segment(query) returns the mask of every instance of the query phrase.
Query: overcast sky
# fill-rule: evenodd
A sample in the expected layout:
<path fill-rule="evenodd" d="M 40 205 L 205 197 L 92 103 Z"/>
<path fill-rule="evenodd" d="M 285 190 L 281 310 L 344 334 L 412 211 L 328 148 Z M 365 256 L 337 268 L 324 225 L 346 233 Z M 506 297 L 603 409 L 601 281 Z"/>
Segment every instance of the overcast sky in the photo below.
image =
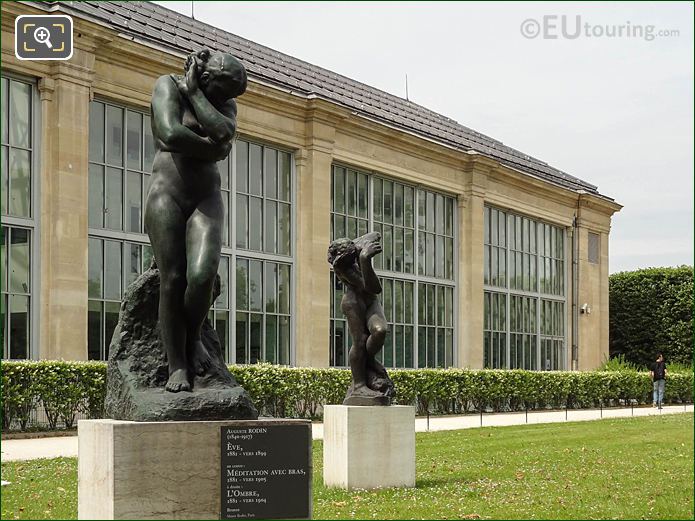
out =
<path fill-rule="evenodd" d="M 197 19 L 404 98 L 407 72 L 410 99 L 593 184 L 625 207 L 613 219 L 610 240 L 610 271 L 693 263 L 693 4 L 668 2 L 584 4 L 559 3 L 309 2 L 196 2 L 194 7 Z M 192 2 L 157 2 L 189 16 Z M 563 14 L 566 30 L 562 32 Z"/>

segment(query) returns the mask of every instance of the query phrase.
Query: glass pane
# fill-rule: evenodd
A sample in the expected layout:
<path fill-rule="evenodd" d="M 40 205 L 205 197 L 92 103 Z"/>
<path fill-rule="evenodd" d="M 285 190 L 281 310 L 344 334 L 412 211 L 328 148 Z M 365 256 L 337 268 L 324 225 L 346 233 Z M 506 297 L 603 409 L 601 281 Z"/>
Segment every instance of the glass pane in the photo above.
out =
<path fill-rule="evenodd" d="M 250 354 L 249 363 L 253 364 L 261 361 L 262 337 L 262 327 L 263 315 L 259 314 L 250 314 Z"/>
<path fill-rule="evenodd" d="M 89 126 L 89 161 L 104 162 L 104 104 L 93 101 L 90 103 Z"/>
<path fill-rule="evenodd" d="M 277 187 L 277 179 L 278 175 L 277 168 L 277 151 L 270 148 L 264 148 L 264 170 L 265 180 L 264 184 L 265 188 L 265 196 L 271 198 L 276 199 L 278 194 Z"/>
<path fill-rule="evenodd" d="M 403 237 L 404 233 L 404 229 L 397 227 L 394 230 L 394 254 L 393 267 L 394 271 L 401 272 L 403 271 L 404 252 L 403 245 L 404 240 Z"/>
<path fill-rule="evenodd" d="M 10 144 L 16 146 L 28 148 L 31 147 L 31 127 L 30 123 L 31 105 L 31 86 L 21 82 L 10 80 L 9 132 Z"/>
<path fill-rule="evenodd" d="M 229 361 L 227 340 L 229 324 L 229 311 L 217 311 L 214 313 L 215 319 L 214 326 L 220 341 L 222 353 L 226 363 Z"/>
<path fill-rule="evenodd" d="M 220 294 L 215 302 L 215 308 L 229 309 L 229 257 L 225 256 L 221 256 L 218 268 L 218 272 L 220 279 Z"/>
<path fill-rule="evenodd" d="M 426 270 L 426 234 L 422 231 L 418 231 L 418 275 L 424 275 Z"/>
<path fill-rule="evenodd" d="M 265 201 L 265 213 L 264 220 L 265 224 L 264 235 L 264 246 L 263 251 L 270 253 L 276 253 L 276 243 L 277 209 L 277 203 L 273 201 Z"/>
<path fill-rule="evenodd" d="M 0 129 L 1 133 L 0 138 L 0 142 L 4 144 L 8 143 L 8 131 L 9 127 L 8 116 L 8 106 L 9 84 L 9 80 L 6 78 L 1 78 L 1 87 L 0 85 L 1 98 L 0 105 L 1 109 L 0 122 Z"/>
<path fill-rule="evenodd" d="M 262 247 L 262 238 L 263 234 L 262 225 L 262 199 L 255 197 L 249 197 L 249 225 L 248 229 L 249 235 L 249 249 L 260 251 Z"/>
<path fill-rule="evenodd" d="M 383 289 L 382 293 L 384 314 L 387 322 L 393 322 L 393 279 L 382 279 L 382 283 Z"/>
<path fill-rule="evenodd" d="M 393 262 L 393 226 L 383 226 L 383 261 L 384 269 L 390 271 L 394 269 Z"/>
<path fill-rule="evenodd" d="M 123 109 L 109 105 L 106 109 L 106 131 L 107 135 L 106 146 L 106 160 L 108 164 L 115 165 L 123 165 Z"/>
<path fill-rule="evenodd" d="M 0 158 L 2 162 L 0 167 L 1 171 L 0 202 L 0 212 L 2 215 L 7 214 L 9 190 L 9 151 L 8 147 L 2 146 L 0 153 Z"/>
<path fill-rule="evenodd" d="M 144 270 L 148 270 L 152 264 L 153 254 L 152 249 L 150 245 L 142 245 L 142 249 L 143 267 Z"/>
<path fill-rule="evenodd" d="M 272 364 L 276 364 L 278 359 L 277 354 L 277 332 L 278 325 L 277 323 L 278 317 L 274 315 L 266 315 L 265 345 L 265 355 L 264 360 Z"/>
<path fill-rule="evenodd" d="M 394 364 L 393 349 L 393 339 L 394 335 L 393 328 L 390 328 L 388 333 L 387 333 L 383 348 L 383 365 L 388 368 L 392 368 Z"/>
<path fill-rule="evenodd" d="M 249 310 L 254 311 L 262 311 L 262 261 L 249 260 Z"/>
<path fill-rule="evenodd" d="M 281 151 L 279 154 L 280 163 L 279 174 L 279 192 L 278 196 L 281 200 L 291 202 L 291 155 Z"/>
<path fill-rule="evenodd" d="M 357 216 L 357 211 L 356 207 L 357 205 L 357 183 L 356 174 L 353 170 L 348 170 L 346 176 L 347 174 L 347 214 L 351 216 Z"/>
<path fill-rule="evenodd" d="M 413 188 L 405 186 L 404 191 L 404 225 L 408 227 L 414 227 L 414 205 L 413 196 L 414 192 Z"/>
<path fill-rule="evenodd" d="M 423 368 L 427 366 L 427 341 L 426 328 L 420 326 L 418 329 L 418 368 Z"/>
<path fill-rule="evenodd" d="M 127 183 L 126 187 L 127 191 L 126 208 L 126 230 L 137 233 L 141 231 L 142 186 L 142 175 L 136 172 L 129 172 L 127 174 Z"/>
<path fill-rule="evenodd" d="M 278 363 L 285 365 L 290 364 L 290 321 L 289 317 L 281 316 L 279 319 L 279 337 L 278 342 L 279 354 Z"/>
<path fill-rule="evenodd" d="M 142 114 L 134 111 L 127 111 L 126 153 L 127 161 L 127 167 L 138 170 L 142 169 L 141 155 L 142 147 Z"/>
<path fill-rule="evenodd" d="M 144 154 L 143 169 L 147 172 L 151 172 L 155 153 L 154 142 L 152 132 L 150 115 L 145 115 L 143 124 L 144 132 Z"/>
<path fill-rule="evenodd" d="M 383 180 L 383 222 L 387 223 L 391 223 L 393 220 L 393 182 Z"/>
<path fill-rule="evenodd" d="M 262 195 L 262 147 L 255 144 L 249 144 L 249 193 L 256 195 Z"/>
<path fill-rule="evenodd" d="M 141 271 L 141 245 L 124 242 L 126 268 L 125 272 L 126 278 L 126 287 L 137 279 Z"/>
<path fill-rule="evenodd" d="M 436 236 L 436 276 L 440 278 L 445 277 L 444 237 L 442 236 Z"/>
<path fill-rule="evenodd" d="M 236 188 L 237 192 L 248 192 L 248 143 L 240 140 L 236 142 L 236 159 L 235 163 L 236 183 Z"/>
<path fill-rule="evenodd" d="M 404 362 L 403 366 L 407 368 L 413 368 L 413 355 L 414 351 L 413 336 L 413 326 L 404 326 Z"/>
<path fill-rule="evenodd" d="M 433 232 L 435 231 L 435 196 L 432 192 L 427 192 L 426 196 L 427 200 L 426 202 L 427 208 L 427 216 L 426 227 L 428 231 Z"/>
<path fill-rule="evenodd" d="M 414 230 L 410 229 L 405 229 L 405 238 L 403 254 L 404 258 L 404 271 L 407 273 L 414 273 L 414 259 L 415 255 L 414 246 Z"/>
<path fill-rule="evenodd" d="M 265 312 L 272 313 L 276 312 L 277 284 L 277 264 L 270 262 L 265 262 L 265 269 L 264 291 L 265 307 Z"/>
<path fill-rule="evenodd" d="M 345 205 L 346 201 L 345 196 L 345 169 L 340 167 L 334 167 L 333 184 L 333 212 L 345 213 Z M 341 235 L 337 235 L 336 238 L 341 237 Z"/>
<path fill-rule="evenodd" d="M 383 196 L 382 191 L 382 180 L 378 178 L 373 178 L 373 208 L 374 220 L 381 222 L 383 218 L 382 201 Z"/>
<path fill-rule="evenodd" d="M 224 209 L 224 215 L 222 237 L 222 245 L 230 245 L 229 232 L 229 224 L 230 220 L 229 211 L 229 202 L 230 192 L 222 190 L 221 193 L 221 198 Z"/>
<path fill-rule="evenodd" d="M 13 295 L 10 298 L 10 313 L 9 322 L 10 342 L 9 351 L 10 359 L 25 359 L 29 357 L 30 320 L 29 319 L 29 297 L 25 296 Z"/>
<path fill-rule="evenodd" d="M 404 307 L 403 322 L 407 324 L 414 324 L 414 315 L 413 302 L 414 294 L 413 290 L 414 286 L 412 282 L 404 282 Z"/>
<path fill-rule="evenodd" d="M 103 359 L 108 359 L 109 349 L 114 331 L 118 322 L 120 303 L 118 302 L 104 302 L 105 320 L 105 338 Z"/>
<path fill-rule="evenodd" d="M 453 236 L 454 224 L 453 226 L 454 216 L 454 200 L 451 198 L 446 198 L 445 203 L 445 235 Z"/>
<path fill-rule="evenodd" d="M 366 175 L 362 174 L 358 174 L 358 216 L 367 220 L 368 216 L 368 200 L 367 196 L 368 192 L 368 184 L 367 186 L 368 179 Z"/>
<path fill-rule="evenodd" d="M 122 220 L 123 174 L 122 170 L 109 167 L 106 171 L 106 176 L 105 185 L 106 189 L 105 202 L 105 227 L 114 230 L 122 230 Z"/>
<path fill-rule="evenodd" d="M 9 214 L 26 217 L 29 217 L 31 212 L 31 175 L 30 152 L 17 149 L 11 149 L 9 175 L 10 180 L 9 209 Z"/>
<path fill-rule="evenodd" d="M 104 224 L 103 222 L 104 216 L 104 182 L 103 167 L 98 165 L 89 164 L 89 214 L 88 219 L 90 227 L 102 228 Z"/>
<path fill-rule="evenodd" d="M 445 306 L 446 310 L 445 315 L 445 326 L 449 327 L 453 327 L 453 317 L 454 313 L 453 304 L 453 288 L 444 288 L 445 296 Z"/>
<path fill-rule="evenodd" d="M 113 241 L 104 241 L 104 298 L 108 299 L 121 300 L 121 279 L 122 275 L 121 262 L 121 243 Z"/>
<path fill-rule="evenodd" d="M 102 303 L 99 301 L 89 300 L 88 305 L 88 360 L 97 360 L 101 359 L 102 327 Z"/>
<path fill-rule="evenodd" d="M 453 239 L 449 238 L 444 238 L 445 248 L 444 254 L 445 260 L 445 278 L 450 279 L 454 279 L 454 266 L 453 257 L 454 259 L 453 250 Z"/>
<path fill-rule="evenodd" d="M 248 196 L 242 195 L 237 195 L 236 200 L 236 245 L 240 248 L 248 248 L 248 239 L 247 226 L 248 212 L 247 208 Z"/>
<path fill-rule="evenodd" d="M 291 224 L 290 205 L 279 203 L 278 206 L 278 228 L 277 249 L 277 253 L 287 255 L 291 255 Z"/>
<path fill-rule="evenodd" d="M 394 328 L 394 339 L 395 361 L 395 367 L 404 368 L 403 332 L 403 325 L 396 325 Z"/>
<path fill-rule="evenodd" d="M 290 314 L 290 299 L 291 291 L 290 270 L 290 266 L 285 264 L 279 264 L 278 279 L 278 294 L 279 304 L 278 313 Z"/>
<path fill-rule="evenodd" d="M 426 236 L 426 260 L 425 258 L 426 266 L 426 275 L 431 276 L 435 276 L 435 235 L 427 233 Z"/>
<path fill-rule="evenodd" d="M 237 264 L 236 271 L 236 305 L 237 309 L 244 310 L 248 310 L 248 260 L 244 259 L 237 259 L 236 264 Z"/>
<path fill-rule="evenodd" d="M 243 364 L 248 363 L 246 354 L 248 343 L 248 313 L 236 313 L 236 343 L 235 341 L 236 349 L 236 357 L 235 364 Z"/>
<path fill-rule="evenodd" d="M 424 191 L 418 189 L 417 193 L 418 205 L 418 227 L 423 231 L 426 227 L 426 196 Z"/>
<path fill-rule="evenodd" d="M 0 236 L 0 290 L 3 294 L 6 290 L 6 279 L 8 271 L 8 251 L 7 244 L 9 240 L 9 228 L 3 227 L 1 229 L 2 233 Z M 0 320 L 0 332 L 5 326 L 5 322 Z"/>
<path fill-rule="evenodd" d="M 88 253 L 88 294 L 90 298 L 102 298 L 102 272 L 103 262 L 102 241 L 98 239 L 89 238 Z"/>
<path fill-rule="evenodd" d="M 394 199 L 393 218 L 394 224 L 401 225 L 403 224 L 403 208 L 404 204 L 403 199 L 403 185 L 396 183 L 394 185 Z"/>
<path fill-rule="evenodd" d="M 9 261 L 10 267 L 10 291 L 20 293 L 30 293 L 30 233 L 28 230 L 19 228 L 12 228 L 10 232 L 10 257 Z"/>
<path fill-rule="evenodd" d="M 393 321 L 402 323 L 403 321 L 404 300 L 403 289 L 403 281 L 394 281 L 394 290 L 395 311 Z"/>

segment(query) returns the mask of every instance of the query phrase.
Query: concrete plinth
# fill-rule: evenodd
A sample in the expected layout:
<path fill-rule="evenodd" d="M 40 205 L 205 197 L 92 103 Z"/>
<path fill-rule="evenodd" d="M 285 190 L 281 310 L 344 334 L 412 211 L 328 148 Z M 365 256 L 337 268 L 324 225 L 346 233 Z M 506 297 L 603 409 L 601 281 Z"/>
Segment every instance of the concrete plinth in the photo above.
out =
<path fill-rule="evenodd" d="M 392 487 L 415 487 L 415 408 L 410 406 L 354 406 L 330 405 L 324 407 L 324 439 L 323 458 L 324 484 L 329 487 L 335 487 L 347 489 L 360 488 L 368 489 Z"/>
<path fill-rule="evenodd" d="M 262 428 L 268 426 L 301 425 L 307 429 L 309 447 L 311 443 L 311 423 L 307 420 L 258 420 L 138 422 L 105 419 L 78 421 L 78 519 L 221 519 L 221 427 Z M 311 466 L 310 449 L 307 447 L 307 458 Z"/>

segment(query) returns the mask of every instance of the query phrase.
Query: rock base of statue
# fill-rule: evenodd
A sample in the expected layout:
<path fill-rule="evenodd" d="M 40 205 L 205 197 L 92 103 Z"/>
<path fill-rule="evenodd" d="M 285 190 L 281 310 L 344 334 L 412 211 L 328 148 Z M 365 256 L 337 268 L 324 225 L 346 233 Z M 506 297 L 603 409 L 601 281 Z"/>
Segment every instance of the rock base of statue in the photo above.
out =
<path fill-rule="evenodd" d="M 395 389 L 393 381 L 390 379 L 384 367 L 377 361 L 372 361 L 375 367 L 367 367 L 367 383 L 368 389 L 355 390 L 353 382 L 349 387 L 342 405 L 359 406 L 387 406 L 391 404 L 392 399 L 395 395 Z"/>
<path fill-rule="evenodd" d="M 312 498 L 311 422 L 307 420 L 272 419 L 180 422 L 136 422 L 104 419 L 100 420 L 79 420 L 78 425 L 78 519 L 214 519 L 251 518 L 272 519 L 311 518 Z M 284 466 L 288 449 L 293 463 L 291 467 Z M 246 451 L 244 455 L 228 452 L 239 447 Z M 263 447 L 260 453 L 247 447 Z M 287 494 L 293 494 L 293 502 L 287 500 Z M 262 479 L 247 476 L 267 476 Z"/>
<path fill-rule="evenodd" d="M 217 334 L 206 318 L 202 329 L 202 341 L 211 358 L 210 367 L 201 375 L 190 375 L 189 379 L 192 383 L 192 391 L 174 393 L 163 390 L 168 378 L 167 359 L 159 338 L 158 315 L 159 291 L 159 271 L 154 264 L 128 287 L 122 302 L 118 322 L 111 341 L 107 373 L 106 416 L 113 419 L 143 421 L 257 419 L 258 414 L 247 393 L 237 382 L 226 366 Z M 219 295 L 219 278 L 215 285 L 215 295 Z"/>
<path fill-rule="evenodd" d="M 368 489 L 394 487 L 415 487 L 415 408 L 410 406 L 371 407 L 363 406 L 326 405 L 324 409 L 323 440 L 323 477 L 325 486 L 346 489 Z"/>

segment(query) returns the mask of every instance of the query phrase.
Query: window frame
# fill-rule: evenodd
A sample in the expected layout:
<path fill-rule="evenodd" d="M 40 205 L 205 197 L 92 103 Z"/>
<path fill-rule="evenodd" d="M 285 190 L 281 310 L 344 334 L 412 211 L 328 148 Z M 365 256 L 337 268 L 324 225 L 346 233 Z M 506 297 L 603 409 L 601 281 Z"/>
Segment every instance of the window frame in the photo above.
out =
<path fill-rule="evenodd" d="M 9 70 L 3 69 L 1 76 L 9 81 L 16 81 L 30 85 L 30 123 L 31 127 L 30 166 L 30 217 L 20 217 L 2 213 L 2 226 L 9 228 L 21 228 L 28 229 L 30 234 L 30 282 L 31 286 L 29 296 L 29 338 L 27 342 L 27 360 L 35 360 L 40 358 L 40 339 L 41 308 L 38 301 L 41 294 L 40 246 L 41 222 L 41 212 L 38 211 L 41 191 L 41 156 L 42 146 L 41 131 L 43 123 L 42 106 L 37 78 Z M 6 354 L 9 354 L 9 307 L 6 311 L 5 323 L 0 324 L 4 331 L 2 360 L 6 360 Z M 10 185 L 9 176 L 9 156 L 8 159 L 8 198 Z M 9 131 L 9 104 L 8 106 L 8 133 Z M 8 291 L 1 297 L 12 294 Z"/>
<path fill-rule="evenodd" d="M 483 239 L 484 259 L 487 259 L 487 248 L 504 248 L 506 265 L 505 282 L 504 286 L 492 284 L 485 282 L 485 273 L 487 269 L 487 264 L 484 260 L 483 273 L 483 294 L 496 294 L 506 295 L 505 324 L 506 341 L 505 362 L 499 369 L 510 369 L 511 361 L 511 334 L 533 335 L 535 337 L 536 369 L 530 370 L 545 370 L 541 358 L 541 341 L 546 339 L 555 340 L 562 338 L 563 342 L 562 353 L 562 362 L 557 370 L 567 370 L 570 362 L 568 335 L 568 306 L 569 288 L 567 283 L 570 257 L 572 244 L 568 239 L 569 235 L 567 226 L 499 206 L 493 203 L 485 202 L 483 209 L 483 223 L 485 223 L 487 211 L 496 211 L 504 213 L 505 219 L 505 247 L 493 244 L 491 236 L 488 242 L 485 238 L 486 230 Z M 509 272 L 511 252 L 518 250 L 510 246 L 510 235 L 509 216 L 524 218 L 535 223 L 536 244 L 535 251 L 532 255 L 535 259 L 535 292 L 521 289 L 512 289 L 511 279 Z M 539 235 L 543 229 L 542 225 L 548 225 L 559 230 L 562 238 L 563 250 L 561 257 L 549 256 L 552 260 L 562 260 L 562 294 L 546 293 L 541 290 L 540 263 L 543 258 L 548 256 L 541 254 Z M 511 331 L 511 301 L 513 296 L 535 299 L 536 303 L 535 322 L 536 326 L 534 333 L 520 333 Z M 564 307 L 562 327 L 563 331 L 563 336 L 542 334 L 541 317 L 541 309 L 545 300 L 554 303 L 561 303 Z M 483 359 L 484 368 L 488 368 L 485 364 L 487 354 L 483 352 Z M 483 334 L 491 330 L 484 329 Z M 485 351 L 485 342 L 482 347 Z"/>
<path fill-rule="evenodd" d="M 334 197 L 334 168 L 348 169 L 367 176 L 367 232 L 375 231 L 375 222 L 384 223 L 374 219 L 374 183 L 376 179 L 402 185 L 413 189 L 413 266 L 412 273 L 404 271 L 389 271 L 375 266 L 374 271 L 380 280 L 386 279 L 411 282 L 413 289 L 413 357 L 413 368 L 419 368 L 419 328 L 435 328 L 435 336 L 437 330 L 442 329 L 446 338 L 446 330 L 452 330 L 452 360 L 446 360 L 441 367 L 457 367 L 459 360 L 458 352 L 459 324 L 459 255 L 457 238 L 459 237 L 459 218 L 458 195 L 419 184 L 415 184 L 396 177 L 391 177 L 380 172 L 354 166 L 343 161 L 335 160 L 331 163 L 330 173 L 331 201 Z M 435 237 L 440 235 L 452 238 L 452 279 L 440 278 L 419 273 L 419 259 L 418 250 L 420 229 L 419 225 L 418 204 L 421 191 L 435 195 L 439 195 L 452 200 L 452 236 L 433 232 Z M 425 284 L 453 288 L 453 314 L 451 326 L 431 326 L 425 323 L 419 324 L 419 284 Z M 344 317 L 334 317 L 333 308 L 335 298 L 334 275 L 331 268 L 331 290 L 329 323 L 329 362 L 334 359 L 333 334 L 336 319 L 345 322 L 344 328 L 346 341 L 345 361 L 350 347 L 350 337 Z M 390 224 L 395 228 L 410 229 L 405 223 L 404 205 L 404 225 Z M 330 204 L 330 217 L 332 226 L 334 213 L 332 204 Z M 377 358 L 383 360 L 384 352 L 383 348 Z M 396 335 L 390 326 L 389 336 Z M 446 229 L 446 215 L 444 215 L 444 229 Z M 437 364 L 426 368 L 440 368 Z M 392 321 L 397 324 L 404 325 L 404 323 Z M 349 367 L 335 365 L 330 367 Z M 396 358 L 394 352 L 394 367 Z M 347 214 L 347 210 L 340 215 Z M 446 357 L 446 343 L 444 352 Z M 446 263 L 443 270 L 446 272 Z"/>

